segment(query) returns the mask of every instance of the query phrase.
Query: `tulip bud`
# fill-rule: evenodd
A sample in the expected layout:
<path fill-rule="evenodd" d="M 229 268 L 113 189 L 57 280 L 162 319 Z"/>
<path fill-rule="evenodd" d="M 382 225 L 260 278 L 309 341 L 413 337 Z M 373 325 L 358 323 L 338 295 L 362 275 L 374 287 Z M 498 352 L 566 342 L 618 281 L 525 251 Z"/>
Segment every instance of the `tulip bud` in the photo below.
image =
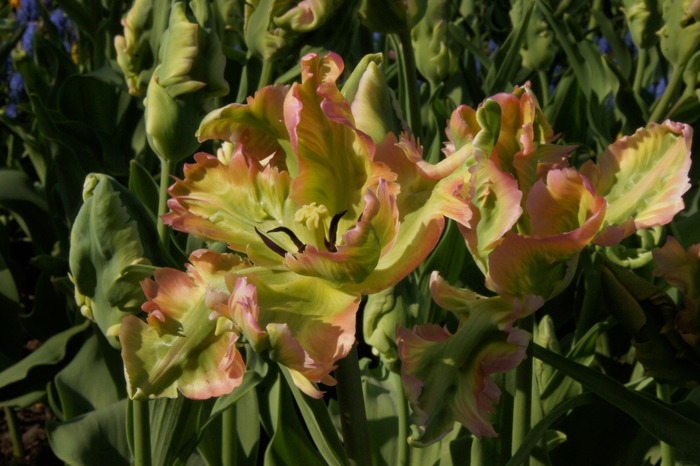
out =
<path fill-rule="evenodd" d="M 384 1 L 368 0 L 363 0 L 359 9 L 359 15 L 362 22 L 367 28 L 373 31 L 383 33 L 395 33 L 408 31 L 415 26 L 422 17 L 425 12 L 427 4 L 427 0 L 388 0 Z"/>
<path fill-rule="evenodd" d="M 149 52 L 147 37 L 143 34 L 151 17 L 152 3 L 146 0 L 136 0 L 126 16 L 122 21 L 124 28 L 124 35 L 115 35 L 114 42 L 119 66 L 124 74 L 130 95 L 140 95 L 143 91 L 145 84 L 141 78 L 143 60 Z"/>
<path fill-rule="evenodd" d="M 542 16 L 538 9 L 534 9 L 528 24 L 525 35 L 525 45 L 520 50 L 520 54 L 522 58 L 522 63 L 524 67 L 535 71 L 545 71 L 549 69 L 555 56 L 556 50 L 553 43 L 554 35 L 551 29 Z M 524 6 L 522 1 L 515 3 L 510 11 L 511 20 L 514 25 L 521 23 L 521 18 L 524 13 Z"/>
<path fill-rule="evenodd" d="M 700 44 L 700 4 L 691 0 L 667 0 L 663 6 L 663 18 L 665 23 L 659 32 L 661 39 L 661 51 L 668 61 L 677 66 L 685 65 L 692 55 L 697 51 Z"/>
<path fill-rule="evenodd" d="M 416 65 L 420 73 L 431 83 L 436 83 L 443 80 L 456 70 L 458 51 L 450 37 L 448 30 L 452 9 L 446 0 L 430 1 L 425 15 L 412 30 L 411 34 L 416 60 Z"/>
<path fill-rule="evenodd" d="M 382 142 L 389 131 L 397 135 L 401 133 L 400 118 L 400 108 L 392 91 L 387 84 L 384 74 L 379 67 L 382 61 L 381 54 L 371 54 L 365 56 L 355 68 L 343 87 L 342 93 L 351 104 L 352 113 L 355 118 L 358 129 L 371 136 L 375 143 Z"/>
<path fill-rule="evenodd" d="M 638 48 L 648 48 L 654 45 L 658 40 L 657 31 L 661 25 L 661 13 L 658 9 L 657 2 L 653 0 L 623 0 L 624 7 L 620 9 L 623 11 L 628 24 L 632 40 Z"/>
<path fill-rule="evenodd" d="M 218 39 L 215 34 L 206 28 L 207 14 L 206 5 L 199 1 L 192 1 L 190 6 L 198 22 L 191 22 L 187 14 L 185 2 L 177 2 L 172 5 L 168 29 L 163 39 L 160 55 L 160 61 L 149 83 L 147 98 L 144 102 L 146 109 L 146 132 L 149 143 L 159 157 L 176 162 L 190 155 L 197 148 L 199 143 L 194 136 L 209 97 L 223 95 L 228 92 L 228 85 L 223 76 L 225 61 Z"/>

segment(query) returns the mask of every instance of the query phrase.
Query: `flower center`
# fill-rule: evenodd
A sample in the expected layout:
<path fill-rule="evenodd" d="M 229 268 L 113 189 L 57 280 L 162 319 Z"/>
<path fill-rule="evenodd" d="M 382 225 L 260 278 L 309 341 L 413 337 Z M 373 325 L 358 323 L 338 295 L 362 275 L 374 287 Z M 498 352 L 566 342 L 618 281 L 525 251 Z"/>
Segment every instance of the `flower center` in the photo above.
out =
<path fill-rule="evenodd" d="M 295 221 L 299 223 L 304 223 L 309 230 L 316 233 L 319 229 L 323 230 L 324 226 L 322 220 L 328 216 L 328 209 L 323 205 L 316 205 L 315 202 L 304 206 L 295 213 Z M 336 242 L 338 225 L 340 220 L 347 211 L 343 211 L 334 215 L 331 220 L 327 239 L 324 231 L 319 232 L 323 238 L 324 245 L 329 252 L 337 252 Z M 267 233 L 274 233 L 278 232 L 285 233 L 291 240 L 297 248 L 297 253 L 303 253 L 307 245 L 301 241 L 293 231 L 285 226 L 281 226 L 268 231 Z M 288 251 L 255 228 L 256 232 L 263 242 L 272 250 L 284 258 Z"/>

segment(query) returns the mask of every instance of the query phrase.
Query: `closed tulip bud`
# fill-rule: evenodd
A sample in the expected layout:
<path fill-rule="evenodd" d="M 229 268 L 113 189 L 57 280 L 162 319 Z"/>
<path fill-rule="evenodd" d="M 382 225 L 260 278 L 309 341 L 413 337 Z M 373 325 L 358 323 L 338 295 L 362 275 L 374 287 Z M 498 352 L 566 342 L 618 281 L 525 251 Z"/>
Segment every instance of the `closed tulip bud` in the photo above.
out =
<path fill-rule="evenodd" d="M 217 37 L 198 22 L 191 22 L 187 15 L 185 2 L 177 2 L 172 6 L 168 30 L 164 36 L 160 53 L 160 61 L 149 83 L 146 104 L 146 131 L 149 144 L 159 157 L 176 162 L 188 156 L 199 146 L 194 135 L 206 106 L 208 98 L 228 93 L 228 85 L 223 77 L 225 60 Z M 191 6 L 196 18 L 204 23 L 207 19 L 206 14 L 199 2 L 192 1 Z"/>
<path fill-rule="evenodd" d="M 661 24 L 661 14 L 656 0 L 625 0 L 622 10 L 627 21 L 631 35 L 632 40 L 638 48 L 647 48 L 653 46 L 658 40 L 657 32 Z"/>
<path fill-rule="evenodd" d="M 700 4 L 689 0 L 669 0 L 664 3 L 663 12 L 664 25 L 659 32 L 661 40 L 661 51 L 668 61 L 677 66 L 684 66 L 700 45 Z"/>
<path fill-rule="evenodd" d="M 415 26 L 422 17 L 425 12 L 427 4 L 427 0 L 389 0 L 385 1 L 363 0 L 359 9 L 359 15 L 362 22 L 367 28 L 373 31 L 383 33 L 395 33 L 408 31 Z"/>
<path fill-rule="evenodd" d="M 416 65 L 421 74 L 433 84 L 443 80 L 456 69 L 458 50 L 452 42 L 448 30 L 451 13 L 450 3 L 443 0 L 429 2 L 426 14 L 411 31 L 412 41 L 416 58 Z"/>

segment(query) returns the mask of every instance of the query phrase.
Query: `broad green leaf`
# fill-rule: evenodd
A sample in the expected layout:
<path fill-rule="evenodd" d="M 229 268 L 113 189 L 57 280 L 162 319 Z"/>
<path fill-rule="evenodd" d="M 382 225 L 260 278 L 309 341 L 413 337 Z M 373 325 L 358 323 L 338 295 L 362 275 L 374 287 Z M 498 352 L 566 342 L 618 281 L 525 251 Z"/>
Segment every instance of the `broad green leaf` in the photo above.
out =
<path fill-rule="evenodd" d="M 53 452 L 62 460 L 69 464 L 79 466 L 89 466 L 97 464 L 111 466 L 125 466 L 130 464 L 130 455 L 126 437 L 126 401 L 122 400 L 65 422 L 56 422 L 52 420 L 47 420 L 47 435 Z"/>
<path fill-rule="evenodd" d="M 696 411 L 694 417 L 688 417 L 681 405 L 668 404 L 627 388 L 615 380 L 592 369 L 582 366 L 533 343 L 532 348 L 533 356 L 558 369 L 609 403 L 624 411 L 631 416 L 648 432 L 657 438 L 673 446 L 686 449 L 696 455 L 700 454 L 700 446 L 697 441 L 700 436 L 700 417 Z"/>
<path fill-rule="evenodd" d="M 61 368 L 67 355 L 75 351 L 75 341 L 89 326 L 89 322 L 85 321 L 80 324 L 68 329 L 53 336 L 37 349 L 15 364 L 0 372 L 0 399 L 6 406 L 8 401 L 30 392 L 45 389 L 47 383 Z"/>
<path fill-rule="evenodd" d="M 130 162 L 129 190 L 138 198 L 154 217 L 154 223 L 158 210 L 159 195 L 158 192 L 159 188 L 150 173 L 140 164 L 135 159 Z"/>
<path fill-rule="evenodd" d="M 283 366 L 279 366 L 281 371 L 293 396 L 305 422 L 305 424 L 316 446 L 328 465 L 336 465 L 341 466 L 346 464 L 347 460 L 342 442 L 338 436 L 330 417 L 324 401 L 312 398 L 304 394 L 296 387 L 289 370 Z"/>
<path fill-rule="evenodd" d="M 117 402 L 125 396 L 125 387 L 122 364 L 118 351 L 110 347 L 101 334 L 94 334 L 87 339 L 79 351 L 67 366 L 58 373 L 54 379 L 54 386 L 57 393 L 63 420 L 67 421 L 94 410 L 106 407 Z"/>
<path fill-rule="evenodd" d="M 311 466 L 321 465 L 325 464 L 306 433 L 296 414 L 294 407 L 294 402 L 280 374 L 269 392 L 266 400 L 260 400 L 263 408 L 269 410 L 272 432 L 270 442 L 265 452 L 264 461 L 264 466 L 280 466 L 294 464 L 303 458 L 305 464 Z"/>

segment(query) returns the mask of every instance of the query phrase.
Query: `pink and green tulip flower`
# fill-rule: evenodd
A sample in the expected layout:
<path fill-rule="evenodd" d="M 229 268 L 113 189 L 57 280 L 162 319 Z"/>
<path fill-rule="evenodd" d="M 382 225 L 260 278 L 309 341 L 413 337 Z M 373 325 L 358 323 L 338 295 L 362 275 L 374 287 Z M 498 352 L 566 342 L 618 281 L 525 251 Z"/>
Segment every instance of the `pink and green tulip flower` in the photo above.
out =
<path fill-rule="evenodd" d="M 686 342 L 698 351 L 698 336 L 700 332 L 700 315 L 697 308 L 700 297 L 700 244 L 691 246 L 686 251 L 674 237 L 668 237 L 666 244 L 662 247 L 652 251 L 656 264 L 655 275 L 662 276 L 668 283 L 682 291 L 684 308 L 676 315 L 675 328 Z"/>
<path fill-rule="evenodd" d="M 653 123 L 610 145 L 594 162 L 588 161 L 579 171 L 568 166 L 567 158 L 572 147 L 553 145 L 553 133 L 527 85 L 511 94 L 498 94 L 475 110 L 465 106 L 457 108 L 448 124 L 447 157 L 462 153 L 469 170 L 455 194 L 470 206 L 471 220 L 459 226 L 476 263 L 486 275 L 486 286 L 500 296 L 483 300 L 469 290 L 453 288 L 435 275 L 432 282 L 433 298 L 439 305 L 460 315 L 460 329 L 454 334 L 430 323 L 411 330 L 397 328 L 396 334 L 403 366 L 402 373 L 417 419 L 419 433 L 415 440 L 419 444 L 434 442 L 450 429 L 456 419 L 477 436 L 496 436 L 486 417 L 499 392 L 486 373 L 515 368 L 524 356 L 528 332 L 512 330 L 517 319 L 529 315 L 569 285 L 574 276 L 580 251 L 590 244 L 615 245 L 638 229 L 667 224 L 683 207 L 682 195 L 689 189 L 691 127 L 668 121 L 660 125 Z M 690 258 L 672 244 L 654 254 L 663 266 L 658 272 L 678 281 L 681 289 L 689 288 Z M 680 317 L 688 338 L 696 338 L 694 303 Z"/>
<path fill-rule="evenodd" d="M 143 285 L 149 300 L 143 308 L 150 313 L 149 324 L 130 318 L 122 336 L 132 396 L 176 396 L 176 388 L 189 397 L 204 398 L 232 391 L 241 381 L 243 365 L 237 346 L 246 341 L 256 351 L 269 350 L 270 358 L 289 368 L 296 386 L 312 397 L 322 396 L 314 382 L 335 383 L 330 374 L 338 360 L 346 356 L 355 342 L 355 317 L 361 295 L 376 292 L 395 284 L 419 265 L 439 240 L 447 216 L 467 225 L 470 213 L 465 202 L 452 194 L 461 187 L 464 153 L 452 155 L 436 166 L 425 163 L 411 136 L 385 133 L 378 144 L 358 127 L 366 127 L 365 119 L 380 125 L 387 117 L 371 114 L 373 105 L 362 101 L 376 95 L 376 68 L 369 66 L 366 80 L 361 79 L 351 105 L 335 85 L 344 68 L 341 59 L 332 53 L 323 58 L 311 54 L 302 59 L 302 82 L 290 86 L 265 86 L 244 104 L 232 104 L 206 116 L 197 134 L 200 140 L 218 138 L 228 143 L 217 156 L 201 153 L 195 156 L 196 163 L 184 166 L 185 177 L 170 188 L 170 212 L 163 217 L 167 225 L 210 241 L 223 241 L 233 250 L 247 255 L 249 263 L 209 251 L 193 254 L 187 274 L 166 268 Z M 216 274 L 203 275 L 199 268 L 216 269 Z"/>
<path fill-rule="evenodd" d="M 398 140 L 391 132 L 378 144 L 358 128 L 350 103 L 343 97 L 335 83 L 342 73 L 343 63 L 337 55 L 330 54 L 323 58 L 311 54 L 302 59 L 302 81 L 288 88 L 280 85 L 263 88 L 244 105 L 233 104 L 213 112 L 204 119 L 198 133 L 200 140 L 215 138 L 233 143 L 237 147 L 228 162 L 203 153 L 195 157 L 196 163 L 185 167 L 185 178 L 171 186 L 170 213 L 163 218 L 172 227 L 207 239 L 226 242 L 232 250 L 246 253 L 254 264 L 277 270 L 290 270 L 300 275 L 325 279 L 346 291 L 367 294 L 382 290 L 403 278 L 421 262 L 437 243 L 444 226 L 444 215 L 467 225 L 470 214 L 463 200 L 452 196 L 464 154 L 457 154 L 434 166 L 425 163 L 412 138 L 404 134 Z"/>

